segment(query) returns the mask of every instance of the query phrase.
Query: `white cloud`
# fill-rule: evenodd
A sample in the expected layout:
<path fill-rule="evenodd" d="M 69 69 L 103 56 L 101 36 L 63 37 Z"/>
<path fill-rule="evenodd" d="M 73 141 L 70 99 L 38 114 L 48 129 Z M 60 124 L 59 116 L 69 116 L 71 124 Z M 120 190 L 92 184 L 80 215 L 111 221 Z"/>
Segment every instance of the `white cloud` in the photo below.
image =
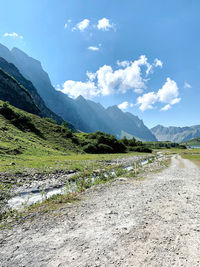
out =
<path fill-rule="evenodd" d="M 189 83 L 185 82 L 184 84 L 184 88 L 192 88 L 192 87 Z"/>
<path fill-rule="evenodd" d="M 149 64 L 145 56 L 141 56 L 138 60 L 132 61 L 129 66 L 115 70 L 111 66 L 105 65 L 97 70 L 95 73 L 87 72 L 86 74 L 90 81 L 84 82 L 80 82 L 66 81 L 64 85 L 64 89 L 62 89 L 63 92 L 70 95 L 70 96 L 75 97 L 80 94 L 89 98 L 93 96 L 101 95 L 104 96 L 113 94 L 118 93 L 125 93 L 129 90 L 133 90 L 137 93 L 142 93 L 146 86 L 146 79 L 143 78 L 141 68 L 142 66 L 148 68 Z M 84 94 L 81 87 L 84 87 Z M 92 94 L 92 89 L 94 89 L 94 94 Z M 85 92 L 88 90 L 88 93 Z M 72 85 L 74 86 L 72 89 Z"/>
<path fill-rule="evenodd" d="M 14 32 L 12 33 L 4 33 L 4 37 L 11 37 L 23 39 L 23 36 L 18 34 L 19 33 Z"/>
<path fill-rule="evenodd" d="M 143 96 L 138 97 L 137 102 L 140 106 L 140 110 L 144 111 L 148 109 L 153 109 L 153 104 L 155 104 L 157 102 L 158 98 L 157 94 L 156 94 L 153 92 L 148 92 L 150 93 L 143 94 Z"/>
<path fill-rule="evenodd" d="M 160 88 L 157 94 L 160 102 L 165 103 L 173 104 L 173 103 L 177 98 L 179 94 L 179 90 L 177 85 L 175 81 L 174 81 L 169 78 L 168 77 L 166 82 L 161 89 Z"/>
<path fill-rule="evenodd" d="M 66 23 L 65 22 L 64 29 L 67 29 L 68 28 L 68 24 Z"/>
<path fill-rule="evenodd" d="M 108 31 L 113 28 L 114 28 L 114 25 L 110 23 L 109 19 L 105 18 L 103 18 L 99 20 L 97 26 L 97 27 L 99 30 Z"/>
<path fill-rule="evenodd" d="M 162 69 L 163 65 L 163 62 L 157 58 L 154 60 L 154 66 L 157 67 L 161 67 Z"/>
<path fill-rule="evenodd" d="M 90 81 L 94 81 L 95 80 L 97 75 L 95 74 L 97 73 L 88 72 L 87 70 L 86 74 L 88 78 Z"/>
<path fill-rule="evenodd" d="M 169 104 L 165 105 L 162 109 L 161 107 L 161 111 L 166 111 L 170 109 L 171 109 L 171 105 Z"/>
<path fill-rule="evenodd" d="M 122 102 L 122 103 L 118 105 L 118 108 L 122 110 L 126 110 L 128 107 L 132 107 L 135 105 L 132 103 L 130 103 L 126 101 Z"/>
<path fill-rule="evenodd" d="M 124 68 L 130 66 L 131 62 L 126 60 L 124 61 L 119 61 L 118 59 L 117 64 L 119 67 L 122 67 Z"/>
<path fill-rule="evenodd" d="M 98 95 L 99 93 L 98 89 L 95 84 L 94 82 L 90 81 L 84 82 L 68 80 L 63 84 L 62 89 L 59 87 L 57 87 L 57 90 L 59 90 L 66 94 L 67 94 L 71 97 L 75 98 L 81 95 L 87 99 L 90 99 Z"/>
<path fill-rule="evenodd" d="M 90 22 L 90 20 L 86 19 L 82 20 L 84 21 L 79 22 L 76 26 L 72 28 L 72 31 L 75 31 L 77 29 L 81 31 L 83 31 L 89 26 Z"/>
<path fill-rule="evenodd" d="M 153 72 L 154 64 L 150 64 L 146 56 L 142 55 L 140 58 L 134 61 L 127 61 L 117 62 L 118 68 L 114 70 L 111 66 L 107 65 L 102 66 L 95 72 L 87 72 L 86 74 L 88 78 L 85 82 L 79 81 L 73 81 L 69 80 L 64 83 L 62 88 L 56 88 L 59 90 L 73 98 L 81 95 L 86 98 L 90 99 L 97 96 L 106 96 L 119 93 L 125 93 L 131 90 L 136 93 L 142 93 L 146 88 L 147 81 L 146 76 L 149 72 Z M 148 109 L 156 108 L 156 103 L 165 104 L 161 109 L 163 111 L 169 110 L 172 106 L 180 102 L 181 98 L 179 98 L 179 89 L 175 81 L 169 78 L 167 78 L 163 86 L 156 92 L 149 92 L 142 95 L 137 98 L 137 102 L 138 103 L 134 104 L 139 106 L 140 110 L 144 111 Z M 124 109 L 135 105 L 126 101 L 119 105 L 119 108 Z"/>
<path fill-rule="evenodd" d="M 142 77 L 141 66 L 146 66 L 147 70 L 149 66 L 146 56 L 142 56 L 137 60 L 133 61 L 126 67 L 120 68 L 114 71 L 111 66 L 105 65 L 98 70 L 97 72 L 98 86 L 101 90 L 102 95 L 108 95 L 121 92 L 121 93 L 125 93 L 129 90 L 133 90 L 137 93 L 141 93 L 146 87 L 146 82 L 144 78 Z M 121 64 L 123 63 L 117 63 L 119 64 L 117 65 Z M 122 64 L 125 66 L 125 63 Z"/>
<path fill-rule="evenodd" d="M 100 48 L 95 46 L 90 46 L 89 45 L 88 50 L 95 51 L 99 51 Z"/>
<path fill-rule="evenodd" d="M 174 81 L 169 78 L 168 77 L 165 83 L 161 89 L 159 89 L 157 93 L 153 92 L 150 92 L 142 96 L 137 98 L 137 104 L 140 105 L 140 109 L 143 111 L 154 108 L 154 104 L 158 102 L 167 104 L 160 110 L 165 111 L 171 108 L 171 106 L 180 102 L 181 98 L 178 98 L 179 94 L 179 89 L 175 81 Z"/>
<path fill-rule="evenodd" d="M 123 102 L 120 104 L 118 106 L 119 109 L 126 110 L 129 106 L 129 104 L 126 100 L 125 102 Z"/>

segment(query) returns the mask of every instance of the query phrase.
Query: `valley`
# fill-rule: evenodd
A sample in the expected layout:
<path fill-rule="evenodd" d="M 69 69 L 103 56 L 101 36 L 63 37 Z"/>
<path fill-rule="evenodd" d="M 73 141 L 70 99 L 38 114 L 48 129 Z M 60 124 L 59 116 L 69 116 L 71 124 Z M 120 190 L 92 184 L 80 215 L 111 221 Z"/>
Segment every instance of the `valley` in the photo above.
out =
<path fill-rule="evenodd" d="M 53 1 L 45 0 L 0 0 L 1 14 L 0 49 L 0 267 L 200 267 L 200 122 L 199 118 L 200 108 L 199 50 L 200 44 L 199 28 L 200 24 L 200 1 L 100 0 Z"/>

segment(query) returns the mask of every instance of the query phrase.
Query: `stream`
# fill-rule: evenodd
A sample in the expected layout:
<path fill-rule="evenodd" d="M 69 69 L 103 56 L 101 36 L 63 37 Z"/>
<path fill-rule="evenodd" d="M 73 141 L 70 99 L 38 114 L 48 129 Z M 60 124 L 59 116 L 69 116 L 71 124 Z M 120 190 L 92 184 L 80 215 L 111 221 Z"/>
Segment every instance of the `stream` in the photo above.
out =
<path fill-rule="evenodd" d="M 42 201 L 51 197 L 55 195 L 61 194 L 60 195 L 68 193 L 77 192 L 79 189 L 75 181 L 68 181 L 68 184 L 53 188 L 48 188 L 44 190 L 40 190 L 37 188 L 30 188 L 29 190 L 23 191 L 19 193 L 15 196 L 8 200 L 8 204 L 6 206 L 10 209 L 14 210 L 15 209 L 19 210 L 29 206 L 35 203 L 42 202 Z M 140 161 L 138 165 L 143 166 L 149 163 L 149 161 L 153 159 L 151 158 Z M 121 167 L 128 172 L 134 170 L 134 166 L 132 165 L 127 165 L 129 166 Z M 115 176 L 115 172 L 116 171 L 112 170 L 108 173 L 104 173 L 105 178 L 109 176 L 107 175 Z M 97 175 L 93 175 L 91 179 L 92 184 L 94 184 L 95 180 L 100 177 Z M 86 180 L 87 182 L 87 177 Z"/>

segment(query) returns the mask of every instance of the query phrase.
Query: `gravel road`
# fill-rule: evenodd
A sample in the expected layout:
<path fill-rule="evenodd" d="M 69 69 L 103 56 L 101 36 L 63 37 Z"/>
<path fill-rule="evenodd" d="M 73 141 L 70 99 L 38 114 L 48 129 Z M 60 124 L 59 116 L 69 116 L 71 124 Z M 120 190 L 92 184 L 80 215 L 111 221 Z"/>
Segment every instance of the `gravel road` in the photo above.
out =
<path fill-rule="evenodd" d="M 120 178 L 110 184 L 100 185 L 90 189 L 82 196 L 82 201 L 77 204 L 71 204 L 51 214 L 37 216 L 32 220 L 21 225 L 17 225 L 9 230 L 0 230 L 0 266 L 35 266 L 65 266 L 69 267 L 104 266 L 159 266 L 200 266 L 200 169 L 189 160 L 185 160 L 178 156 L 173 156 L 170 167 L 159 173 L 152 173 L 140 180 Z"/>

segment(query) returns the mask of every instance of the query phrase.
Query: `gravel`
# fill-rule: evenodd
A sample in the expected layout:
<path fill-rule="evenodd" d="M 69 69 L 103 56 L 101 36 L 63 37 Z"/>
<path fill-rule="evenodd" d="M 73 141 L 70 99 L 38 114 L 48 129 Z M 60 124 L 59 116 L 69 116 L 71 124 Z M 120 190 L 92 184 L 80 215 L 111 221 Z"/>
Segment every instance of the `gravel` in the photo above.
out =
<path fill-rule="evenodd" d="M 190 161 L 183 159 L 179 156 L 173 156 L 170 167 L 158 173 L 145 174 L 145 179 L 137 180 L 124 178 L 116 179 L 110 184 L 95 186 L 82 195 L 82 201 L 77 204 L 70 204 L 50 214 L 36 216 L 22 224 L 17 224 L 11 229 L 2 229 L 0 233 L 0 266 L 54 266 L 80 267 L 93 266 L 149 266 L 200 266 L 200 169 Z"/>

